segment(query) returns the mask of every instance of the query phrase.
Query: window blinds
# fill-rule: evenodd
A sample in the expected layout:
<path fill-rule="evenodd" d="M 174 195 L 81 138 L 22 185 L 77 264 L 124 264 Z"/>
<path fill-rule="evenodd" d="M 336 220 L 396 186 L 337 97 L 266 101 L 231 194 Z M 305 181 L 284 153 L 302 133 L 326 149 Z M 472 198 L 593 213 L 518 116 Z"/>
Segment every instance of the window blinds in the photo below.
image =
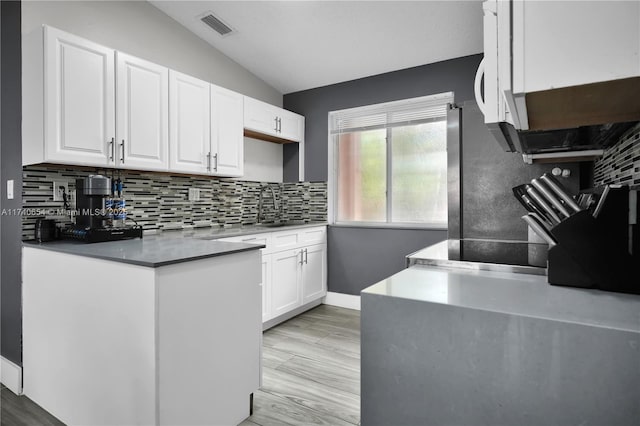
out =
<path fill-rule="evenodd" d="M 440 94 L 372 105 L 330 112 L 331 134 L 336 134 L 418 124 L 446 119 L 447 108 L 454 100 L 453 91 Z"/>

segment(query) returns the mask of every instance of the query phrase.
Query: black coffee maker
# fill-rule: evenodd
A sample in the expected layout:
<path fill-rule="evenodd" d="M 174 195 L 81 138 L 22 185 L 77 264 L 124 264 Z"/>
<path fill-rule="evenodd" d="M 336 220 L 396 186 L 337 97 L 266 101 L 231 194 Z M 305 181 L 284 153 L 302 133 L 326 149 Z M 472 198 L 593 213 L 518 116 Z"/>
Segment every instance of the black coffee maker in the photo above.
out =
<path fill-rule="evenodd" d="M 113 195 L 112 180 L 106 176 L 98 175 L 91 175 L 84 178 L 76 179 L 76 208 L 75 225 L 69 226 L 60 231 L 60 238 L 69 239 L 90 243 L 122 240 L 136 238 L 142 238 L 143 232 L 142 227 L 137 225 L 124 225 L 117 227 L 112 226 L 114 212 L 112 208 L 107 208 L 106 203 Z"/>
<path fill-rule="evenodd" d="M 96 229 L 105 227 L 104 221 L 106 220 L 105 211 L 105 199 L 111 195 L 111 179 L 101 175 L 91 175 L 84 178 L 76 179 L 76 206 L 77 210 L 76 223 L 76 227 Z"/>

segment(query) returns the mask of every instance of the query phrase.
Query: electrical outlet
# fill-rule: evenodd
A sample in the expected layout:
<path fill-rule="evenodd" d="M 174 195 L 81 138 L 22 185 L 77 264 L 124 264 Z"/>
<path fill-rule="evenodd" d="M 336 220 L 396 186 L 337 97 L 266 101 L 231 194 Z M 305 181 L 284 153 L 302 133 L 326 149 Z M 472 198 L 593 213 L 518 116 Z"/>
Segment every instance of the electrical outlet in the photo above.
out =
<path fill-rule="evenodd" d="M 197 188 L 189 188 L 188 196 L 188 200 L 191 201 L 200 201 L 200 190 Z"/>
<path fill-rule="evenodd" d="M 68 182 L 57 181 L 53 181 L 53 201 L 57 201 L 61 202 L 64 201 L 63 196 L 63 189 L 61 188 L 64 188 L 64 193 L 66 193 L 68 197 L 69 195 Z"/>

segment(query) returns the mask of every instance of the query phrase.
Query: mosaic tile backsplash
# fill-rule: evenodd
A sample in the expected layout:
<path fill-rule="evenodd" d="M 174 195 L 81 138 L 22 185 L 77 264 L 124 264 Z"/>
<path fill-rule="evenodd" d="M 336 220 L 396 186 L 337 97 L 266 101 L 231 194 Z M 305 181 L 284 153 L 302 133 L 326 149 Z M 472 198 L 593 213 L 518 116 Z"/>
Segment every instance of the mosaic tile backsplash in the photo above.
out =
<path fill-rule="evenodd" d="M 257 224 L 258 205 L 261 188 L 267 185 L 274 189 L 279 211 L 274 209 L 271 190 L 263 191 L 264 216 L 262 222 L 274 221 L 278 216 L 282 220 L 327 221 L 327 182 L 263 183 L 259 182 L 129 171 L 122 171 L 120 177 L 124 183 L 124 196 L 127 208 L 127 216 L 133 219 L 146 230 L 161 230 L 213 226 L 233 226 Z M 25 211 L 22 222 L 22 236 L 25 240 L 34 238 L 34 230 L 36 219 L 43 218 L 55 219 L 58 223 L 72 223 L 65 215 L 36 215 L 28 213 L 55 212 L 63 207 L 63 202 L 53 202 L 52 182 L 68 182 L 69 192 L 75 191 L 75 179 L 96 173 L 89 170 L 64 166 L 47 165 L 23 167 L 23 207 Z M 188 201 L 189 188 L 199 188 L 200 201 Z M 75 208 L 75 201 L 71 201 L 71 208 Z"/>
<path fill-rule="evenodd" d="M 607 184 L 624 184 L 632 186 L 640 185 L 640 123 L 627 132 L 621 137 L 619 142 L 605 151 L 603 156 L 595 161 L 594 170 L 594 185 L 599 186 Z"/>

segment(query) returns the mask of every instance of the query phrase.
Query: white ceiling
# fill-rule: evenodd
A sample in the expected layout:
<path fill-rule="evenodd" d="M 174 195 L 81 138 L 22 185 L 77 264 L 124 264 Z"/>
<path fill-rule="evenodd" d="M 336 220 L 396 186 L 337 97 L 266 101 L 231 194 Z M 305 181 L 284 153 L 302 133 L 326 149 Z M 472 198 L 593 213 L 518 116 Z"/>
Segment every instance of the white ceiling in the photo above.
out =
<path fill-rule="evenodd" d="M 468 1 L 186 1 L 148 0 L 155 6 L 279 91 L 284 94 L 482 52 L 482 13 L 481 0 Z M 234 29 L 235 33 L 222 37 L 199 20 L 206 12 L 211 12 Z"/>

